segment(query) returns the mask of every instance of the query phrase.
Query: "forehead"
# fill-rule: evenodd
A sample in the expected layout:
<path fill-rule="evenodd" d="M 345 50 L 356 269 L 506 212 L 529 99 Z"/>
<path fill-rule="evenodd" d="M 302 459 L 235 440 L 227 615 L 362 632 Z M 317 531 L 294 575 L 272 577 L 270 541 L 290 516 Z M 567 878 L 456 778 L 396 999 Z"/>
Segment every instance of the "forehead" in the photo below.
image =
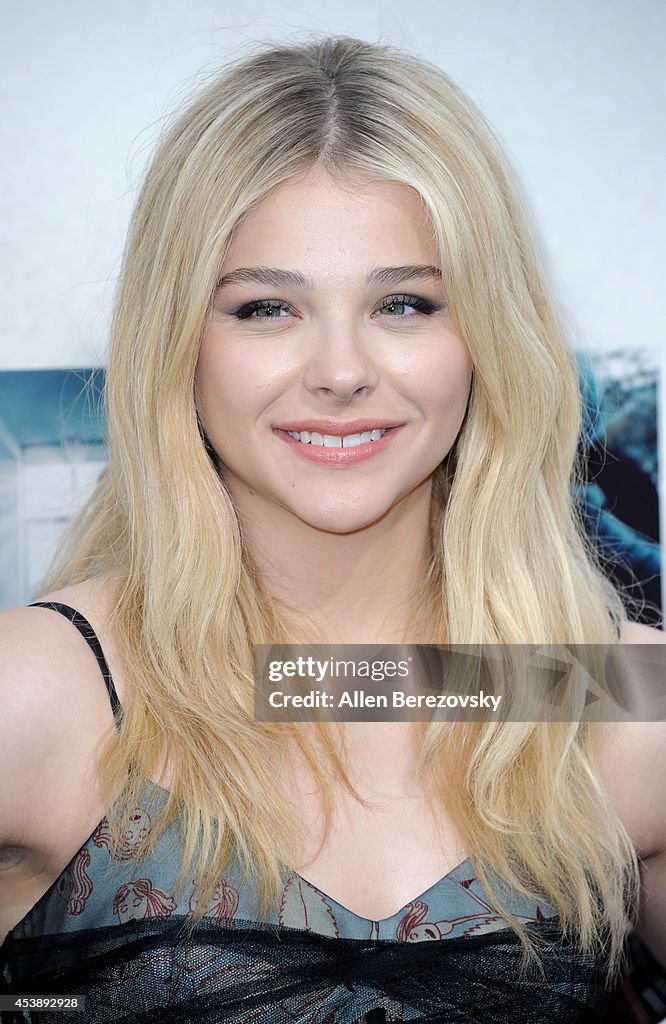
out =
<path fill-rule="evenodd" d="M 260 265 L 302 270 L 313 275 L 351 270 L 357 265 L 365 271 L 372 266 L 428 263 L 438 265 L 439 258 L 429 217 L 418 193 L 407 185 L 393 181 L 370 181 L 355 176 L 334 177 L 324 172 L 312 172 L 305 176 L 278 186 L 248 212 L 234 230 L 224 269 L 227 273 L 237 268 Z"/>

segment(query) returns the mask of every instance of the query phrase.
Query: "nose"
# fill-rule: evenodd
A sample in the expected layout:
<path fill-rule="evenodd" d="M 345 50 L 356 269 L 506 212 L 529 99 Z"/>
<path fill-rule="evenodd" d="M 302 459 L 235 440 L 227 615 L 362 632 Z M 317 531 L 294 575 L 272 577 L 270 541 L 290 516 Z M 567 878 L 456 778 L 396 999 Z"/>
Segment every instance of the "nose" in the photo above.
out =
<path fill-rule="evenodd" d="M 304 385 L 312 393 L 322 398 L 329 397 L 344 403 L 369 394 L 376 388 L 379 378 L 379 371 L 367 337 L 362 327 L 345 318 L 320 325 L 311 339 L 310 352 L 304 371 Z"/>

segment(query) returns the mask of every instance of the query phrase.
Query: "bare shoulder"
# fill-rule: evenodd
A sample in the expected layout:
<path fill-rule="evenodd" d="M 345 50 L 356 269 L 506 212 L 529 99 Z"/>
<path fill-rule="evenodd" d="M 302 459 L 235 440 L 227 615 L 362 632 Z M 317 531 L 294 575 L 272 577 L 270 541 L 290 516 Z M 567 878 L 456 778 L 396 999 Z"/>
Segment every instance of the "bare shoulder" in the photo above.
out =
<path fill-rule="evenodd" d="M 666 721 L 649 721 L 626 724 L 623 729 L 619 727 L 607 761 L 608 778 L 612 778 L 620 815 L 634 841 L 641 860 L 642 898 L 637 933 L 660 963 L 666 967 Z M 627 623 L 622 631 L 621 642 L 630 645 L 655 645 L 655 650 L 645 650 L 643 663 L 651 677 L 652 690 L 662 707 L 666 691 L 666 635 L 660 630 L 641 624 Z M 658 717 L 666 718 L 666 710 Z M 642 659 L 636 659 L 637 667 Z"/>
<path fill-rule="evenodd" d="M 0 766 L 5 784 L 0 802 L 0 846 L 10 845 L 49 846 L 62 835 L 78 832 L 78 823 L 95 804 L 90 774 L 94 766 L 96 747 L 114 721 L 98 663 L 88 645 L 67 619 L 51 610 L 26 607 L 0 613 Z M 75 608 L 104 632 L 103 596 L 108 592 L 95 581 L 45 596 Z"/>
<path fill-rule="evenodd" d="M 26 607 L 0 613 L 0 808 L 0 940 L 29 910 L 70 861 L 103 816 L 104 806 L 97 782 L 97 757 L 101 742 L 115 729 L 113 714 L 97 660 L 85 640 L 67 618 L 50 609 Z M 107 634 L 109 588 L 104 582 L 92 581 L 44 596 L 80 611 L 100 635 Z"/>
<path fill-rule="evenodd" d="M 111 624 L 111 615 L 117 594 L 118 584 L 112 577 L 99 577 L 43 595 L 38 598 L 39 603 L 58 603 L 77 611 L 91 624 L 102 645 L 108 664 L 114 662 L 118 676 L 122 674 L 118 661 L 117 646 Z M 86 651 L 86 645 L 81 646 L 81 638 L 65 618 L 49 609 L 31 608 L 20 610 L 30 614 L 34 623 L 34 615 L 39 615 L 43 629 L 48 629 L 58 635 L 60 645 L 75 646 L 81 652 Z"/>
<path fill-rule="evenodd" d="M 596 724 L 595 749 L 602 779 L 639 854 L 643 858 L 666 854 L 666 729 L 666 721 L 648 720 Z M 625 623 L 619 641 L 625 645 L 655 645 L 654 652 L 649 656 L 650 684 L 666 696 L 666 636 L 661 630 L 640 623 Z M 634 673 L 640 662 L 633 659 L 631 650 L 629 663 Z M 644 685 L 644 680 L 636 680 L 637 685 Z"/>
<path fill-rule="evenodd" d="M 620 637 L 620 642 L 624 644 L 666 644 L 666 633 L 660 629 L 644 624 L 632 622 L 624 622 Z"/>

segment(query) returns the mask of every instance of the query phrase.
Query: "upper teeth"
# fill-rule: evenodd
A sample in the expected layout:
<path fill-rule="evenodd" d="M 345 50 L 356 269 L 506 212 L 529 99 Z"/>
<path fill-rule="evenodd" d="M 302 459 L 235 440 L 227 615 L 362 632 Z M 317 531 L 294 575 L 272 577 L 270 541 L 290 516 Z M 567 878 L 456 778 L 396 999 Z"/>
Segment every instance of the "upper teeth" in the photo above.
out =
<path fill-rule="evenodd" d="M 378 441 L 388 428 L 379 428 L 371 431 L 343 436 L 329 435 L 322 435 L 316 432 L 306 431 L 297 432 L 293 431 L 287 431 L 291 437 L 303 443 L 334 448 L 351 447 L 372 441 Z"/>

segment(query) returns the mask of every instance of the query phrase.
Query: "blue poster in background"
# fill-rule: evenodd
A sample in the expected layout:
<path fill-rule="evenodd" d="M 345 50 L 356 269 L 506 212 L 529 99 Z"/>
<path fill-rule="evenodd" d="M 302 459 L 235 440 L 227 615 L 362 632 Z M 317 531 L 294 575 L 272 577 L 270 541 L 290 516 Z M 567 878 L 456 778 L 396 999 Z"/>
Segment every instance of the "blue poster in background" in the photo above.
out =
<path fill-rule="evenodd" d="M 91 492 L 107 460 L 101 399 L 104 382 L 104 370 L 0 371 L 0 609 L 22 605 L 34 598 L 66 525 Z M 639 620 L 655 626 L 661 623 L 661 559 L 660 555 L 657 440 L 657 372 L 639 350 L 607 352 L 594 361 L 589 355 L 577 355 L 584 406 L 584 425 L 579 446 L 587 461 L 586 481 L 574 494 L 586 531 L 601 554 L 605 570 L 619 588 L 642 607 Z"/>
<path fill-rule="evenodd" d="M 642 606 L 640 621 L 653 625 L 661 625 L 661 567 L 659 521 L 659 479 L 657 425 L 657 375 L 640 350 L 629 349 L 607 353 L 595 360 L 581 353 L 577 355 L 584 406 L 584 425 L 579 446 L 587 461 L 586 483 L 576 494 L 587 533 L 601 553 L 606 572 L 622 592 Z"/>
<path fill-rule="evenodd" d="M 91 493 L 107 461 L 101 400 L 104 377 L 103 370 L 21 370 L 0 372 L 0 609 L 25 605 L 37 594 L 40 583 L 56 550 L 65 527 Z"/>

